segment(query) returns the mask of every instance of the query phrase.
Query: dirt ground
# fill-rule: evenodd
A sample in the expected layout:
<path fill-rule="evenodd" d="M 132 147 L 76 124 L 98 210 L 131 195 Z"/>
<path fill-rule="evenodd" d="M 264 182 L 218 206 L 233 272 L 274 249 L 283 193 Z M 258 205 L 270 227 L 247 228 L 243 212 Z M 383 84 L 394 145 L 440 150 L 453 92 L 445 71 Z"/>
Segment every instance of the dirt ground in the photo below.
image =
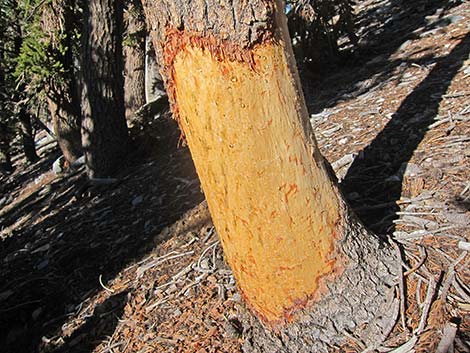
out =
<path fill-rule="evenodd" d="M 14 157 L 15 172 L 0 177 L 0 352 L 240 352 L 245 339 L 237 315 L 241 302 L 232 274 L 225 262 L 188 149 L 179 144 L 180 131 L 174 122 L 163 117 L 154 121 L 141 132 L 134 132 L 136 150 L 123 161 L 118 181 L 111 185 L 88 185 L 82 169 L 67 175 L 57 175 L 51 171 L 52 162 L 59 156 L 57 146 L 44 134 L 38 134 L 40 161 L 27 166 L 21 153 Z M 344 194 L 362 221 L 373 231 L 396 244 L 403 262 L 397 290 L 403 304 L 391 333 L 380 345 L 379 352 L 388 352 L 401 346 L 396 352 L 434 352 L 441 340 L 457 330 L 452 352 L 470 352 L 470 257 L 468 253 L 470 230 L 470 4 L 466 1 L 430 1 L 369 0 L 357 2 L 359 44 L 338 63 L 315 71 L 302 64 L 301 76 L 319 146 L 337 173 Z M 368 350 L 360 340 L 352 337 L 346 346 L 336 348 L 340 352 L 360 352 Z"/>

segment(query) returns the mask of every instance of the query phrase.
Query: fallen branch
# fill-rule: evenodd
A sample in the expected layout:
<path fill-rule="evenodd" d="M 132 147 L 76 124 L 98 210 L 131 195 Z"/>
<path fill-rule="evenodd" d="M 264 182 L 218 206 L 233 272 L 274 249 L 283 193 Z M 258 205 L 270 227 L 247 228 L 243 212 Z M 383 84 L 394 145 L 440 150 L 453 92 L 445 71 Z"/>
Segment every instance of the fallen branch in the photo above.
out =
<path fill-rule="evenodd" d="M 448 322 L 444 328 L 443 334 L 441 339 L 436 350 L 436 353 L 442 353 L 453 352 L 453 345 L 457 331 L 457 329 L 458 329 L 456 324 L 452 322 Z"/>
<path fill-rule="evenodd" d="M 405 318 L 406 306 L 406 299 L 404 281 L 404 277 L 402 263 L 401 251 L 398 244 L 392 240 L 391 241 L 391 242 L 396 252 L 399 263 L 398 268 L 398 276 L 397 274 L 399 287 L 400 297 L 400 305 L 401 323 L 404 330 L 404 331 L 408 331 L 406 324 Z"/>
<path fill-rule="evenodd" d="M 423 310 L 420 321 L 418 327 L 414 333 L 418 337 L 424 330 L 429 313 L 436 289 L 436 283 L 433 277 L 430 277 L 427 291 Z"/>

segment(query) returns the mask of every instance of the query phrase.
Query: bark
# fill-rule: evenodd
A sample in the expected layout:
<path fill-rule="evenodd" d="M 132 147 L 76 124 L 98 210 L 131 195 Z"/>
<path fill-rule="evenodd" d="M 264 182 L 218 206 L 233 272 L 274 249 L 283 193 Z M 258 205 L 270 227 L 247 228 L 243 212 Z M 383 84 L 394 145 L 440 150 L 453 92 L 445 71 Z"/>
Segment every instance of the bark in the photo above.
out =
<path fill-rule="evenodd" d="M 56 136 L 59 146 L 67 162 L 71 164 L 82 155 L 81 137 L 80 130 L 80 100 L 78 94 L 76 75 L 74 68 L 74 64 L 73 45 L 71 37 L 75 26 L 73 8 L 72 4 L 67 0 L 59 0 L 48 3 L 44 8 L 41 20 L 41 27 L 43 31 L 48 37 L 50 44 L 50 54 L 56 62 L 61 64 L 63 71 L 60 77 L 54 76 L 49 84 L 45 87 L 49 111 L 52 119 L 54 132 Z"/>
<path fill-rule="evenodd" d="M 7 124 L 0 121 L 0 163 L 1 169 L 7 172 L 11 172 L 13 169 L 13 165 L 11 161 L 10 150 L 10 136 L 9 129 Z"/>
<path fill-rule="evenodd" d="M 82 102 L 82 144 L 84 149 L 88 176 L 91 178 L 108 177 L 116 173 L 127 150 L 128 138 L 124 107 L 122 45 L 122 23 L 123 5 L 121 1 L 103 0 L 88 0 L 85 16 L 85 24 L 83 33 L 84 41 L 84 50 L 82 63 L 83 77 Z"/>
<path fill-rule="evenodd" d="M 31 122 L 31 115 L 26 109 L 22 108 L 18 114 L 19 123 L 19 127 L 22 139 L 23 148 L 27 161 L 31 163 L 37 161 L 39 157 L 36 152 L 33 129 Z"/>
<path fill-rule="evenodd" d="M 363 228 L 343 200 L 331 170 L 318 150 L 309 119 L 293 56 L 282 2 L 263 0 L 225 2 L 184 0 L 158 3 L 144 0 L 144 7 L 157 54 L 164 67 L 163 74 L 173 111 L 186 137 L 227 260 L 233 271 L 246 306 L 250 309 L 244 317 L 244 351 L 253 352 L 323 352 L 346 343 L 348 333 L 372 346 L 386 337 L 397 309 L 394 286 L 396 268 L 394 253 Z"/>
<path fill-rule="evenodd" d="M 156 55 L 151 40 L 147 35 L 146 42 L 145 71 L 145 89 L 146 103 L 150 103 L 154 101 L 160 97 L 165 94 L 163 86 L 162 78 L 159 72 L 159 68 L 158 64 L 156 60 Z"/>
<path fill-rule="evenodd" d="M 145 38 L 146 36 L 145 21 L 142 8 L 140 1 L 135 0 L 130 2 L 126 10 L 124 19 L 126 26 L 126 33 L 124 42 L 124 91 L 125 99 L 126 119 L 130 119 L 138 109 L 146 103 L 145 96 Z"/>
<path fill-rule="evenodd" d="M 53 127 L 53 131 L 63 155 L 65 159 L 70 165 L 75 161 L 83 154 L 81 142 L 80 125 L 80 118 L 75 113 L 75 109 L 71 110 L 65 108 L 68 102 L 64 102 L 67 96 L 64 92 L 60 92 L 65 95 L 59 99 L 54 99 L 49 96 L 47 98 L 49 111 L 51 115 Z"/>

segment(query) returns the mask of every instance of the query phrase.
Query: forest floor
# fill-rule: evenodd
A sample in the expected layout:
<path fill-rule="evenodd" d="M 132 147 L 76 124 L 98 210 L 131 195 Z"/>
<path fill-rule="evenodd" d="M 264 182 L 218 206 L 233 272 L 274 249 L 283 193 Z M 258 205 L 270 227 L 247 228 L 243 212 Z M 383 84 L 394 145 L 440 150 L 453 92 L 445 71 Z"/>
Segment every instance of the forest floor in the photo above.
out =
<path fill-rule="evenodd" d="M 135 136 L 136 142 L 146 147 L 124 160 L 117 184 L 89 186 L 82 169 L 70 174 L 56 175 L 51 170 L 52 162 L 59 156 L 58 147 L 43 134 L 38 143 L 41 160 L 28 166 L 20 153 L 14 159 L 16 169 L 12 174 L 0 176 L 0 352 L 240 352 L 244 341 L 237 315 L 241 302 L 231 271 L 226 265 L 187 147 L 178 147 L 179 130 L 173 121 L 161 117 Z M 426 1 L 368 0 L 357 2 L 360 43 L 348 60 L 317 73 L 303 69 L 301 75 L 319 146 L 336 171 L 345 195 L 362 221 L 379 235 L 392 238 L 403 260 L 398 293 L 404 306 L 397 314 L 393 331 L 380 346 L 381 353 L 402 346 L 398 352 L 434 352 L 442 337 L 451 338 L 456 329 L 455 352 L 470 352 L 470 257 L 468 253 L 470 232 L 470 1 Z M 350 342 L 336 351 L 361 352 L 368 348 L 352 336 Z"/>

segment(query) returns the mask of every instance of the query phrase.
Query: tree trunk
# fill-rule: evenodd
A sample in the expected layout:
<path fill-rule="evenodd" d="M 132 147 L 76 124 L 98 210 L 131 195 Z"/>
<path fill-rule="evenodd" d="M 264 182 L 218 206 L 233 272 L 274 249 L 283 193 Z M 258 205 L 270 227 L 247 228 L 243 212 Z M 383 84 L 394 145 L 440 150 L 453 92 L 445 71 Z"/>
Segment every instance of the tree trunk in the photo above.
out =
<path fill-rule="evenodd" d="M 164 77 L 172 108 L 185 134 L 217 230 L 228 262 L 233 270 L 241 294 L 252 315 L 245 317 L 245 351 L 268 352 L 322 352 L 345 343 L 348 333 L 371 345 L 381 343 L 398 308 L 394 288 L 395 260 L 392 250 L 381 246 L 378 239 L 368 233 L 352 214 L 342 198 L 334 177 L 317 147 L 309 120 L 292 51 L 282 2 L 278 0 L 235 0 L 230 4 L 214 0 L 202 1 L 181 0 L 167 3 L 146 0 L 144 6 L 159 61 L 164 64 Z"/>
<path fill-rule="evenodd" d="M 10 173 L 13 169 L 13 165 L 11 161 L 10 150 L 10 134 L 8 125 L 0 120 L 0 169 Z"/>
<path fill-rule="evenodd" d="M 29 112 L 25 108 L 21 108 L 18 114 L 19 123 L 19 127 L 22 138 L 22 142 L 25 155 L 28 162 L 36 162 L 39 158 L 36 152 L 34 137 L 33 130 L 31 122 L 31 116 Z"/>
<path fill-rule="evenodd" d="M 84 41 L 84 49 L 82 66 L 83 72 L 82 106 L 82 143 L 85 153 L 87 173 L 90 178 L 109 177 L 117 172 L 120 163 L 127 150 L 128 138 L 124 107 L 123 76 L 122 47 L 122 22 L 123 6 L 122 1 L 102 0 L 88 0 L 85 15 L 85 24 L 83 33 Z"/>
<path fill-rule="evenodd" d="M 64 109 L 64 105 L 60 105 L 57 100 L 48 96 L 47 99 L 49 111 L 51 115 L 53 127 L 53 131 L 57 139 L 58 144 L 66 161 L 71 164 L 82 155 L 81 137 L 80 130 L 80 120 L 77 115 L 73 114 L 69 110 Z M 58 100 L 64 102 L 66 95 L 63 98 Z"/>
<path fill-rule="evenodd" d="M 138 109 L 146 103 L 145 96 L 145 40 L 146 36 L 145 21 L 143 13 L 142 6 L 140 1 L 135 0 L 130 2 L 125 13 L 124 20 L 126 27 L 126 33 L 124 41 L 124 91 L 126 115 L 126 119 L 130 119 Z"/>
<path fill-rule="evenodd" d="M 147 36 L 146 41 L 145 71 L 145 89 L 146 103 L 152 102 L 156 100 L 164 94 L 164 90 L 163 85 L 162 78 L 160 74 L 158 64 L 156 60 L 156 56 L 154 48 L 149 36 Z"/>
<path fill-rule="evenodd" d="M 48 37 L 50 44 L 50 55 L 56 63 L 60 64 L 63 72 L 60 76 L 51 78 L 51 82 L 45 88 L 47 96 L 47 101 L 53 124 L 53 128 L 60 148 L 66 160 L 70 164 L 82 155 L 81 137 L 80 130 L 80 102 L 78 94 L 76 75 L 74 68 L 73 41 L 72 36 L 75 28 L 73 6 L 70 1 L 64 0 L 52 1 L 44 6 L 41 21 L 41 28 Z"/>

